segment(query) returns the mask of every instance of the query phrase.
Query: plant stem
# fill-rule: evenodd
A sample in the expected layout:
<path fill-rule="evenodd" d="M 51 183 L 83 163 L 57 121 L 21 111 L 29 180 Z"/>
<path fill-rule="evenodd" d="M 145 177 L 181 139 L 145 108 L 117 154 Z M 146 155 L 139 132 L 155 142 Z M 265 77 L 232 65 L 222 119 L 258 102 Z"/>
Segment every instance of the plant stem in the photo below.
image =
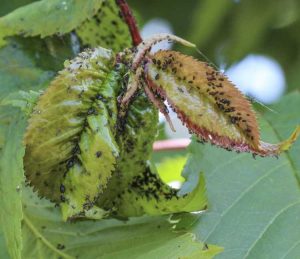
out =
<path fill-rule="evenodd" d="M 124 20 L 128 27 L 131 34 L 133 46 L 138 46 L 142 41 L 142 39 L 135 19 L 129 6 L 126 1 L 127 0 L 116 0 L 116 4 L 119 6 L 120 12 Z M 153 145 L 153 150 L 156 152 L 162 151 L 183 150 L 190 144 L 190 140 L 188 139 L 178 139 L 176 140 L 170 140 L 156 141 Z"/>
<path fill-rule="evenodd" d="M 120 13 L 122 16 L 125 22 L 128 26 L 132 38 L 132 42 L 134 46 L 138 46 L 142 41 L 142 39 L 139 30 L 137 26 L 136 21 L 129 6 L 126 1 L 127 0 L 116 0 L 116 4 L 118 5 L 120 9 Z"/>

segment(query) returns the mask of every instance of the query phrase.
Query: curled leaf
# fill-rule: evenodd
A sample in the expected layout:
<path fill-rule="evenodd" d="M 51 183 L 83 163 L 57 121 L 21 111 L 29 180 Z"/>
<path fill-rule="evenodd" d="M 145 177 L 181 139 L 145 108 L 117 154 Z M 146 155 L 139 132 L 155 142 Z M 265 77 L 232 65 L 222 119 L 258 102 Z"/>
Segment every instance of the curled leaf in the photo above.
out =
<path fill-rule="evenodd" d="M 157 110 L 152 105 L 143 92 L 140 90 L 136 97 L 128 108 L 125 116 L 119 119 L 116 124 L 117 131 L 116 138 L 120 151 L 120 155 L 117 162 L 116 169 L 113 174 L 108 186 L 104 193 L 99 198 L 97 204 L 100 207 L 106 210 L 112 211 L 116 215 L 120 215 L 119 208 L 122 204 L 124 202 L 123 197 L 131 194 L 132 192 L 131 183 L 136 176 L 143 173 L 147 167 L 147 161 L 150 157 L 152 150 L 152 144 L 154 141 L 157 133 L 158 115 Z"/>
<path fill-rule="evenodd" d="M 138 96 L 134 99 L 129 107 L 126 115 L 122 120 L 117 123 L 118 127 L 117 142 L 120 149 L 120 155 L 114 172 L 107 188 L 103 194 L 99 198 L 97 204 L 101 208 L 111 212 L 112 215 L 120 217 L 133 217 L 145 215 L 159 215 L 173 213 L 198 211 L 204 209 L 207 203 L 205 192 L 205 184 L 203 176 L 199 176 L 198 186 L 184 196 L 179 195 L 179 190 L 172 188 L 161 180 L 154 167 L 150 167 L 148 161 L 151 155 L 153 142 L 157 133 L 157 125 L 158 121 L 157 110 L 151 105 L 150 101 L 145 94 L 139 91 Z"/>
<path fill-rule="evenodd" d="M 197 61 L 191 57 L 172 51 L 160 51 L 153 56 L 148 68 L 147 78 L 149 87 L 164 99 L 167 99 L 169 103 L 176 112 L 184 124 L 202 140 L 210 142 L 226 149 L 233 150 L 240 152 L 251 152 L 263 156 L 277 155 L 289 148 L 293 141 L 295 141 L 300 132 L 300 126 L 287 141 L 277 144 L 270 144 L 260 141 L 259 129 L 255 114 L 250 103 L 234 85 L 221 73 L 215 70 L 206 63 Z"/>
<path fill-rule="evenodd" d="M 144 172 L 135 176 L 130 184 L 130 188 L 131 192 L 126 192 L 122 197 L 118 208 L 117 215 L 124 217 L 133 217 L 140 216 L 145 214 L 150 215 L 159 215 L 186 212 L 194 212 L 206 209 L 207 202 L 205 184 L 204 176 L 199 174 L 196 186 L 192 191 L 183 195 L 180 195 L 180 190 L 172 188 L 162 181 L 153 168 L 147 167 Z"/>
<path fill-rule="evenodd" d="M 120 87 L 118 73 L 112 70 L 112 66 L 114 57 L 111 51 L 101 48 L 81 53 L 76 59 L 65 63 L 66 68 L 60 73 L 50 86 L 40 98 L 31 116 L 25 137 L 26 150 L 24 160 L 25 173 L 28 181 L 37 190 L 40 195 L 58 203 L 62 203 L 63 211 L 65 218 L 83 214 L 92 208 L 99 194 L 104 190 L 114 168 L 119 152 L 118 147 L 115 142 L 113 132 L 110 127 L 112 120 L 116 120 L 116 99 L 113 89 Z M 107 100 L 113 100 L 112 103 L 106 104 Z"/>

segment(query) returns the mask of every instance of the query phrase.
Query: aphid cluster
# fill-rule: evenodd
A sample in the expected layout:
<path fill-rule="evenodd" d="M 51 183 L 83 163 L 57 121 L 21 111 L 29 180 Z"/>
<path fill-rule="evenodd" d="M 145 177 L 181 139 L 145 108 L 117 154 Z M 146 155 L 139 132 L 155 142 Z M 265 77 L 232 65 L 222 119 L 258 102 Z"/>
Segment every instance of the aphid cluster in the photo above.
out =
<path fill-rule="evenodd" d="M 103 210 L 112 215 L 124 217 L 146 214 L 157 215 L 164 213 L 201 210 L 205 205 L 204 194 L 197 190 L 184 196 L 179 196 L 177 191 L 162 182 L 157 174 L 150 170 L 148 162 L 157 131 L 158 109 L 164 114 L 171 127 L 175 130 L 169 117 L 169 112 L 164 102 L 166 100 L 189 130 L 197 135 L 200 141 L 218 145 L 226 149 L 241 152 L 247 151 L 264 156 L 269 155 L 276 155 L 289 147 L 299 133 L 299 128 L 288 141 L 276 145 L 260 142 L 257 122 L 248 100 L 230 83 L 226 77 L 204 63 L 174 51 L 160 51 L 154 55 L 149 52 L 153 45 L 162 40 L 173 40 L 191 47 L 195 46 L 173 35 L 159 34 L 143 42 L 135 48 L 125 50 L 115 56 L 111 51 L 101 48 L 85 51 L 73 60 L 65 63 L 65 68 L 50 85 L 40 98 L 31 116 L 25 138 L 26 149 L 24 163 L 27 180 L 41 195 L 61 205 L 64 218 L 85 217 L 86 213 L 101 217 Z M 203 203 L 190 203 L 197 196 Z M 203 182 L 200 178 L 198 185 L 203 187 Z"/>
<path fill-rule="evenodd" d="M 130 76 L 127 91 L 122 98 L 121 103 L 121 107 L 124 111 L 137 89 L 142 88 L 152 102 L 165 116 L 167 121 L 172 129 L 175 130 L 168 114 L 168 110 L 164 103 L 167 100 L 172 109 L 176 112 L 178 116 L 191 132 L 195 133 L 201 140 L 207 141 L 229 150 L 234 150 L 238 152 L 250 152 L 263 156 L 267 156 L 271 155 L 276 156 L 281 152 L 287 149 L 296 138 L 299 133 L 299 128 L 295 131 L 291 138 L 282 143 L 276 145 L 265 143 L 260 141 L 259 130 L 255 114 L 250 103 L 241 93 L 224 75 L 210 67 L 207 63 L 201 62 L 177 52 L 171 51 L 161 51 L 155 54 L 150 54 L 149 52 L 152 46 L 161 40 L 176 41 L 190 47 L 194 47 L 194 45 L 178 37 L 166 34 L 159 34 L 143 42 L 135 49 L 131 50 L 132 61 L 127 63 Z M 128 57 L 128 53 L 124 53 L 120 55 L 120 61 L 125 60 L 121 57 Z"/>

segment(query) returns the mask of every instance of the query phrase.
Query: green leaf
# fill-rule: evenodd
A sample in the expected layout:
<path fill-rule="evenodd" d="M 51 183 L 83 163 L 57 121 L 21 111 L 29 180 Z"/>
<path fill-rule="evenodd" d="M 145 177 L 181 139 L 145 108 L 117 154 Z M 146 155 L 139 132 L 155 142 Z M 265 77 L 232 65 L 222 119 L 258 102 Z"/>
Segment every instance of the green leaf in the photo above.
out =
<path fill-rule="evenodd" d="M 205 182 L 203 175 L 194 173 L 196 180 L 194 188 L 189 188 L 190 186 L 188 182 L 187 185 L 183 184 L 182 189 L 178 190 L 172 188 L 163 182 L 161 180 L 156 173 L 148 169 L 142 174 L 136 176 L 132 182 L 129 191 L 124 193 L 118 209 L 118 215 L 125 217 L 133 217 L 140 216 L 144 214 L 149 215 L 160 215 L 185 212 L 197 212 L 205 209 L 207 205 Z M 186 190 L 188 187 L 189 189 L 185 194 L 181 194 L 180 190 Z"/>
<path fill-rule="evenodd" d="M 208 141 L 223 148 L 240 152 L 250 152 L 264 156 L 276 156 L 288 149 L 297 138 L 300 133 L 300 124 L 296 129 L 290 138 L 278 144 L 272 144 L 266 143 L 260 140 L 259 129 L 255 114 L 249 102 L 235 86 L 221 73 L 215 70 L 206 63 L 198 61 L 189 56 L 173 51 L 160 51 L 153 56 L 152 61 L 148 66 L 148 83 L 154 92 L 163 99 L 166 99 L 183 123 L 203 141 Z"/>
<path fill-rule="evenodd" d="M 17 42 L 12 42 L 12 44 L 8 45 L 0 50 L 0 78 L 1 82 L 0 93 L 0 100 L 9 93 L 22 89 L 35 89 L 52 76 L 51 71 L 44 71 L 41 69 L 36 67 L 34 61 L 22 48 L 23 46 Z"/>
<path fill-rule="evenodd" d="M 0 258 L 7 259 L 9 259 L 10 258 L 7 250 L 5 239 L 1 228 L 1 223 L 0 226 Z"/>
<path fill-rule="evenodd" d="M 5 132 L 5 139 L 3 145 L 3 147 L 0 152 L 0 202 L 1 206 L 0 215 L 0 221 L 6 241 L 7 247 L 12 258 L 21 258 L 22 241 L 21 226 L 22 215 L 21 194 L 21 188 L 23 181 L 23 165 L 22 160 L 24 153 L 24 149 L 22 141 L 26 125 L 26 121 L 23 115 L 15 109 L 11 122 Z M 13 158 L 15 162 L 11 162 Z"/>
<path fill-rule="evenodd" d="M 184 182 L 184 179 L 181 175 L 182 170 L 187 160 L 187 156 L 171 156 L 173 157 L 164 158 L 157 166 L 157 170 L 161 178 L 165 183 L 169 183 L 175 181 Z"/>
<path fill-rule="evenodd" d="M 234 22 L 232 25 L 228 36 L 227 34 L 227 39 L 231 39 L 227 43 L 224 51 L 226 55 L 228 62 L 232 63 L 234 61 L 241 58 L 246 54 L 252 51 L 260 45 L 264 40 L 267 35 L 267 31 L 274 23 L 274 18 L 280 14 L 282 6 L 283 5 L 279 2 L 267 1 L 262 2 L 260 1 L 246 1 L 240 2 L 237 6 L 236 12 L 234 16 Z M 250 24 L 248 19 L 252 19 L 254 14 L 257 17 Z M 268 8 L 271 4 L 272 8 Z"/>
<path fill-rule="evenodd" d="M 131 192 L 131 183 L 135 177 L 145 172 L 148 167 L 147 161 L 149 158 L 152 151 L 152 145 L 155 139 L 157 132 L 158 116 L 158 112 L 151 104 L 144 93 L 141 90 L 135 99 L 128 108 L 126 115 L 122 118 L 118 118 L 116 125 L 116 140 L 120 149 L 120 156 L 118 159 L 116 169 L 105 192 L 99 197 L 98 204 L 100 207 L 108 210 L 112 209 L 118 211 L 118 207 L 122 205 L 123 201 L 122 196 L 126 193 Z"/>
<path fill-rule="evenodd" d="M 144 217 L 132 219 L 125 222 L 112 219 L 99 221 L 84 221 L 73 223 L 67 223 L 62 221 L 59 209 L 54 208 L 52 204 L 45 200 L 39 200 L 33 192 L 29 189 L 25 189 L 23 201 L 24 205 L 24 218 L 23 231 L 24 243 L 23 258 L 34 258 L 38 255 L 42 258 L 54 258 L 58 257 L 67 258 L 127 258 L 155 258 L 159 259 L 170 258 L 179 258 L 196 254 L 201 255 L 197 258 L 211 258 L 221 250 L 209 245 L 209 250 L 204 249 L 202 257 L 202 251 L 204 244 L 195 240 L 194 235 L 182 229 L 177 230 L 176 223 L 172 223 L 168 222 L 167 217 Z M 205 257 L 209 251 L 212 255 Z"/>
<path fill-rule="evenodd" d="M 189 35 L 188 37 L 191 42 L 196 42 L 198 47 L 203 47 L 206 42 L 210 40 L 213 35 L 221 26 L 224 19 L 230 12 L 232 8 L 235 4 L 234 1 L 221 0 L 213 1 L 207 0 L 202 1 L 197 1 L 198 5 L 195 9 L 194 7 L 192 16 L 193 18 L 191 26 L 189 28 Z"/>
<path fill-rule="evenodd" d="M 1 102 L 0 100 L 0 106 L 9 106 L 16 107 L 20 108 L 23 113 L 27 116 L 29 116 L 32 112 L 34 106 L 35 106 L 38 99 L 41 94 L 41 92 L 31 91 L 27 92 L 23 91 L 17 91 L 19 92 L 14 92 L 5 97 Z"/>
<path fill-rule="evenodd" d="M 111 211 L 112 216 L 125 217 L 134 217 L 144 215 L 158 215 L 182 212 L 198 211 L 204 209 L 207 203 L 205 192 L 205 183 L 203 178 L 199 174 L 196 181 L 197 187 L 188 191 L 184 196 L 178 195 L 178 190 L 172 188 L 162 181 L 159 176 L 154 167 L 150 167 L 147 162 L 152 151 L 152 145 L 157 132 L 157 123 L 158 117 L 157 111 L 146 97 L 145 93 L 140 92 L 130 105 L 123 121 L 119 121 L 119 130 L 117 134 L 117 139 L 120 149 L 120 156 L 114 173 L 105 192 L 99 198 L 97 203 L 101 208 Z"/>
<path fill-rule="evenodd" d="M 22 245 L 21 234 L 21 223 L 22 215 L 20 199 L 20 192 L 18 187 L 23 181 L 23 166 L 22 159 L 24 151 L 22 144 L 23 134 L 25 130 L 26 119 L 19 109 L 9 106 L 7 102 L 5 106 L 0 106 L 0 164 L 0 193 L 1 191 L 0 202 L 2 208 L 0 212 L 0 222 L 10 255 L 14 258 L 20 258 L 20 249 Z M 42 47 L 48 50 L 46 42 L 37 39 L 23 40 L 15 38 L 6 46 L 0 50 L 0 79 L 1 83 L 0 90 L 0 101 L 2 105 L 9 99 L 6 95 L 21 90 L 35 89 L 37 90 L 43 88 L 48 80 L 53 76 L 56 68 L 56 63 L 52 61 L 56 58 L 49 54 L 45 54 L 41 52 L 41 48 L 37 48 L 33 54 L 28 47 Z M 55 38 L 47 40 L 48 44 L 52 44 L 52 51 L 64 49 L 65 56 L 71 54 L 67 49 L 66 44 L 56 44 L 61 41 L 58 41 Z M 39 58 L 50 63 L 46 69 L 36 67 L 42 63 Z"/>
<path fill-rule="evenodd" d="M 120 88 L 120 77 L 118 72 L 112 70 L 114 56 L 111 51 L 101 48 L 97 48 L 82 53 L 71 61 L 66 61 L 65 67 L 51 84 L 39 100 L 29 121 L 29 125 L 25 137 L 26 151 L 24 159 L 24 163 L 27 180 L 38 191 L 41 196 L 62 204 L 65 218 L 79 215 L 92 208 L 99 194 L 104 190 L 114 168 L 119 151 L 114 139 L 113 132 L 109 126 L 115 124 L 116 116 L 116 94 Z M 111 103 L 110 107 L 104 103 Z"/>
<path fill-rule="evenodd" d="M 119 52 L 126 48 L 131 47 L 131 37 L 127 25 L 119 15 L 119 9 L 115 2 L 116 1 L 105 1 L 103 5 L 97 14 L 83 22 L 76 30 L 77 34 L 81 40 L 83 45 L 86 46 L 93 47 L 100 46 L 111 49 L 115 52 Z"/>
<path fill-rule="evenodd" d="M 276 136 L 280 139 L 284 139 L 284 136 L 288 135 L 289 130 L 295 126 L 295 124 L 300 123 L 299 117 L 300 97 L 300 91 L 296 91 L 291 93 L 284 97 L 284 101 L 281 102 L 273 106 L 270 106 L 270 108 L 278 112 L 269 112 L 264 114 L 264 118 L 271 124 L 274 129 Z M 296 143 L 292 148 L 286 153 L 291 162 L 292 166 L 296 173 L 300 183 L 300 158 L 299 160 L 300 149 L 299 140 L 297 145 Z M 287 103 L 290 108 L 287 110 Z"/>
<path fill-rule="evenodd" d="M 300 193 L 299 182 L 296 177 L 297 171 L 294 159 L 289 153 L 285 153 L 277 160 L 273 158 L 259 158 L 255 160 L 248 154 L 238 154 L 231 153 L 193 141 L 190 147 L 191 156 L 187 164 L 184 175 L 193 183 L 193 175 L 187 172 L 192 172 L 196 169 L 205 172 L 207 187 L 207 192 L 209 203 L 208 212 L 201 216 L 196 221 L 192 228 L 194 233 L 202 237 L 204 242 L 212 243 L 224 247 L 224 251 L 218 258 L 295 258 L 299 255 L 300 231 L 299 221 L 300 209 Z M 299 112 L 299 93 L 283 98 L 281 103 L 273 107 L 277 112 L 280 107 L 282 111 L 276 115 L 276 121 L 268 121 L 262 120 L 262 135 L 270 141 L 281 141 L 281 136 L 275 133 L 286 129 L 285 121 L 290 120 L 288 124 L 300 122 Z M 292 148 L 291 153 L 294 149 L 299 150 L 300 143 L 298 140 Z"/>
<path fill-rule="evenodd" d="M 44 37 L 56 34 L 64 34 L 70 32 L 82 23 L 86 19 L 93 16 L 98 11 L 101 6 L 103 1 L 99 0 L 77 0 L 79 1 L 71 0 L 54 0 L 50 1 L 46 0 L 38 1 L 19 8 L 7 15 L 0 18 L 0 47 L 7 43 L 4 38 L 8 36 L 19 35 L 27 37 L 28 36 L 39 36 Z"/>

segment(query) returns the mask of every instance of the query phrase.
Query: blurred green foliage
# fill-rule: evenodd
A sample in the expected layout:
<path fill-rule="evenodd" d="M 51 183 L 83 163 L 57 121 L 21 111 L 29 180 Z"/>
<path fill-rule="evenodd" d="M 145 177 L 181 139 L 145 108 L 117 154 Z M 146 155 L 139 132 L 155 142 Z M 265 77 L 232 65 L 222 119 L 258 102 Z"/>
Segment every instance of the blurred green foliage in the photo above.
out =
<path fill-rule="evenodd" d="M 158 0 L 145 1 L 137 0 L 127 0 L 133 7 L 144 19 L 144 23 L 153 18 L 163 18 L 170 22 L 174 29 L 174 33 L 197 44 L 198 48 L 211 60 L 217 64 L 224 63 L 228 66 L 240 60 L 251 53 L 266 55 L 278 61 L 284 70 L 286 75 L 288 90 L 299 88 L 300 74 L 300 35 L 299 31 L 300 27 L 300 0 L 294 0 L 277 1 L 267 0 L 190 0 L 186 1 L 178 0 L 166 0 L 162 1 Z"/>

